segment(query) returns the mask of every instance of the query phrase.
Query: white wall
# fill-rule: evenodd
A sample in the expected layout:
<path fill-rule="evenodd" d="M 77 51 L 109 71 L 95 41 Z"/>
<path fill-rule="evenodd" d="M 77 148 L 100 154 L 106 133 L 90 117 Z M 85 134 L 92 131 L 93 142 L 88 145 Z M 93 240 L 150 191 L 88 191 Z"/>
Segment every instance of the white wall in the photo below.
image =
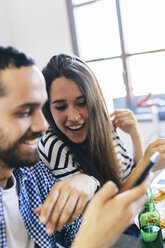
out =
<path fill-rule="evenodd" d="M 63 52 L 64 53 L 72 53 L 72 47 L 69 26 L 67 11 L 66 0 L 0 0 L 0 45 L 6 46 L 11 45 L 23 51 L 36 60 L 36 62 L 41 69 L 52 55 Z"/>

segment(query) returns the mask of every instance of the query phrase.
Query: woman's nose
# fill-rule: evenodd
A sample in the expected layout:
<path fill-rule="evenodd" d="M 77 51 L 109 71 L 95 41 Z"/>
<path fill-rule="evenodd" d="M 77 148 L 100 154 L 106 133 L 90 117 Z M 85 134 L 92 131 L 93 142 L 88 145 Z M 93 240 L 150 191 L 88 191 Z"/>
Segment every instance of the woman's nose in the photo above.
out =
<path fill-rule="evenodd" d="M 80 112 L 75 109 L 70 109 L 68 113 L 68 120 L 70 121 L 74 121 L 74 122 L 79 120 L 81 117 L 80 113 L 78 113 Z"/>

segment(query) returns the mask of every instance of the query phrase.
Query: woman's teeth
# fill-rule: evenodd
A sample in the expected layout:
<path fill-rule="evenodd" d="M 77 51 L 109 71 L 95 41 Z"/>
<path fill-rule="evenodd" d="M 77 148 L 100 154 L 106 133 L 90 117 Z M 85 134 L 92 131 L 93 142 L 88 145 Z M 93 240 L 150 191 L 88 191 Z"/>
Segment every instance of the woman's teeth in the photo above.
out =
<path fill-rule="evenodd" d="M 68 126 L 68 128 L 72 130 L 76 130 L 80 129 L 83 125 L 82 123 L 81 125 L 73 126 Z"/>

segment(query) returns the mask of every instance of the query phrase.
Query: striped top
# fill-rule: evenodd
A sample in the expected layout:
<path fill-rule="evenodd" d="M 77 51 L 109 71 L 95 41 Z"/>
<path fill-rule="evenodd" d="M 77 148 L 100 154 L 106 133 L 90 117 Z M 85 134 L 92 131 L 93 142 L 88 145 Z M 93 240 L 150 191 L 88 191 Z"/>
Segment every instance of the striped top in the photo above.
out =
<path fill-rule="evenodd" d="M 76 160 L 75 159 L 73 154 L 69 148 L 65 145 L 61 139 L 56 136 L 50 128 L 49 128 L 45 134 L 40 140 L 38 146 L 38 148 L 40 159 L 43 163 L 45 163 L 52 172 L 56 177 L 56 179 L 62 180 L 76 174 L 81 173 L 82 173 L 80 166 Z M 127 179 L 135 167 L 135 165 L 133 159 L 129 156 L 120 139 L 115 130 L 114 132 L 113 130 L 112 135 L 115 150 L 117 154 L 117 157 L 119 161 L 119 170 L 121 178 L 123 182 Z"/>

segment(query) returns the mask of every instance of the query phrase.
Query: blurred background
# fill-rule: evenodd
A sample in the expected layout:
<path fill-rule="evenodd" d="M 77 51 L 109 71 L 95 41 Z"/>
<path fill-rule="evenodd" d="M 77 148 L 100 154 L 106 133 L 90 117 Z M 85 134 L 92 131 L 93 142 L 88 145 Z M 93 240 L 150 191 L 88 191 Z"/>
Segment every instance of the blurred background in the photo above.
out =
<path fill-rule="evenodd" d="M 110 112 L 119 108 L 128 108 L 134 111 L 140 127 L 145 147 L 151 141 L 158 137 L 165 137 L 165 28 L 165 0 L 95 0 L 91 1 L 81 0 L 0 0 L 0 45 L 6 46 L 11 45 L 25 52 L 35 60 L 41 70 L 53 54 L 66 53 L 78 55 L 87 62 L 96 75 L 102 89 Z M 131 153 L 131 149 L 129 137 L 121 132 L 122 139 Z"/>

